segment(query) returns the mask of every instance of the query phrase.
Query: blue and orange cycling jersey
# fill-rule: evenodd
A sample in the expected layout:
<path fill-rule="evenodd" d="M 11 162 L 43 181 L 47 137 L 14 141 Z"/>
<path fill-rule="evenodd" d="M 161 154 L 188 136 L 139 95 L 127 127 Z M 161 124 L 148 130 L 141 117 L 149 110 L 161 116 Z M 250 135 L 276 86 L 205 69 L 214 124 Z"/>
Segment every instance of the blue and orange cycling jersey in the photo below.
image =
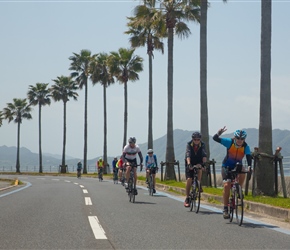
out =
<path fill-rule="evenodd" d="M 227 148 L 227 154 L 223 161 L 222 166 L 225 167 L 229 167 L 232 169 L 235 167 L 238 162 L 242 164 L 242 159 L 243 159 L 245 155 L 249 155 L 251 154 L 250 147 L 244 142 L 243 146 L 241 147 L 236 147 L 234 143 L 233 139 L 229 138 L 220 138 L 220 143 Z"/>

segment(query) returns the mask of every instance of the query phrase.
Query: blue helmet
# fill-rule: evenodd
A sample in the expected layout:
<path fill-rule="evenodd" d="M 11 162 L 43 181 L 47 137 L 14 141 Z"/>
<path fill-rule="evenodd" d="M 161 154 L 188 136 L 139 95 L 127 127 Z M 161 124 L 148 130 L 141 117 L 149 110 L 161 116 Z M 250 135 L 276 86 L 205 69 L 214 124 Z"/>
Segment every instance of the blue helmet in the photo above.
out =
<path fill-rule="evenodd" d="M 246 139 L 247 135 L 246 131 L 242 130 L 237 130 L 234 132 L 234 136 L 237 138 Z"/>

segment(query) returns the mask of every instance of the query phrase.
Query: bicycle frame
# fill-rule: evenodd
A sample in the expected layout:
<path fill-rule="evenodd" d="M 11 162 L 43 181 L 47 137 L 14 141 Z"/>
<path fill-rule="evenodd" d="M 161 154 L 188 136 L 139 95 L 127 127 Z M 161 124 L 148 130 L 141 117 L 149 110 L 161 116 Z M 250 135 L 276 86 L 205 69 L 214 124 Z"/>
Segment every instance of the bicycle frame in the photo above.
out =
<path fill-rule="evenodd" d="M 201 197 L 200 188 L 200 183 L 198 179 L 198 169 L 202 169 L 199 167 L 194 166 L 193 168 L 194 174 L 192 181 L 191 190 L 189 197 L 190 201 L 190 211 L 194 210 L 197 214 L 199 212 L 200 204 L 200 195 Z"/>
<path fill-rule="evenodd" d="M 242 188 L 239 183 L 239 174 L 243 174 L 248 173 L 243 171 L 237 172 L 234 170 L 228 171 L 231 175 L 231 184 L 229 202 L 228 207 L 229 205 L 230 221 L 231 222 L 232 222 L 235 212 L 236 218 L 236 220 L 239 226 L 241 226 L 243 221 L 244 206 L 243 199 L 243 195 Z"/>

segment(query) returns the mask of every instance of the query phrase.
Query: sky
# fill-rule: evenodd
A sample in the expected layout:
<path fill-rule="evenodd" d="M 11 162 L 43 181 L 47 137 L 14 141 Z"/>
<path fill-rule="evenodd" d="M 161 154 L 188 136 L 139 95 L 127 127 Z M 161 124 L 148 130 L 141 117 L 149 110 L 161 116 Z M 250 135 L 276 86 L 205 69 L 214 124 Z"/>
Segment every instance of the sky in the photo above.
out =
<path fill-rule="evenodd" d="M 69 76 L 71 72 L 69 57 L 83 49 L 89 49 L 93 54 L 116 51 L 120 48 L 130 48 L 129 36 L 124 34 L 127 29 L 127 17 L 133 16 L 133 9 L 141 1 L 92 1 L 4 1 L 0 0 L 0 61 L 1 75 L 0 106 L 1 110 L 16 98 L 26 98 L 29 85 L 34 85 L 39 82 L 53 84 L 52 80 L 62 75 Z M 208 12 L 207 44 L 208 48 L 207 59 L 207 82 L 209 125 L 209 132 L 211 136 L 220 128 L 226 125 L 229 133 L 241 128 L 259 128 L 260 63 L 261 1 L 229 1 L 225 4 L 221 1 L 210 1 Z M 199 59 L 199 25 L 195 23 L 188 23 L 191 33 L 189 38 L 181 40 L 176 36 L 174 40 L 174 78 L 173 123 L 174 129 L 192 130 L 200 130 Z M 290 1 L 272 0 L 272 67 L 271 71 L 272 109 L 272 128 L 290 129 L 290 49 L 290 28 Z M 148 120 L 148 83 L 149 75 L 146 48 L 137 48 L 134 54 L 143 57 L 144 70 L 139 75 L 140 81 L 128 82 L 128 136 L 135 136 L 139 144 L 147 142 Z M 165 50 L 163 54 L 155 50 L 153 64 L 153 140 L 157 139 L 167 134 L 167 40 L 164 40 Z M 107 89 L 108 156 L 118 156 L 122 153 L 123 133 L 124 87 L 117 82 Z M 93 86 L 89 81 L 88 110 L 88 160 L 103 155 L 103 92 L 100 84 Z M 62 155 L 63 124 L 63 103 L 52 101 L 51 105 L 42 108 L 42 152 Z M 69 101 L 67 107 L 67 134 L 66 155 L 82 159 L 84 144 L 84 91 L 79 90 L 78 101 Z M 32 110 L 33 120 L 24 120 L 21 126 L 20 145 L 38 153 L 38 106 Z M 17 146 L 17 125 L 4 121 L 0 131 L 0 145 Z"/>

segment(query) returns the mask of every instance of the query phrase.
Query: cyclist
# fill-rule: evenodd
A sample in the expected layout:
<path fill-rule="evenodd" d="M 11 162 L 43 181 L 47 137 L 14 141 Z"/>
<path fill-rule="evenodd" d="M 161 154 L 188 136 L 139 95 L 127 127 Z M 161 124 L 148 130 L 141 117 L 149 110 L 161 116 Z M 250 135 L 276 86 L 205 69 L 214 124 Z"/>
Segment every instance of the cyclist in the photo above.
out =
<path fill-rule="evenodd" d="M 103 170 L 104 162 L 102 158 L 103 157 L 100 157 L 97 162 L 96 164 L 98 169 L 98 174 L 102 174 Z M 103 177 L 100 179 L 103 180 Z"/>
<path fill-rule="evenodd" d="M 112 169 L 114 174 L 116 171 L 116 175 L 118 178 L 118 171 L 119 169 L 117 163 L 118 162 L 117 157 L 114 157 L 114 160 L 112 162 Z"/>
<path fill-rule="evenodd" d="M 119 181 L 122 182 L 121 177 L 122 179 L 122 174 L 124 170 L 124 168 L 122 160 L 122 156 L 121 155 L 118 161 L 117 160 L 116 167 L 117 165 L 119 170 L 118 173 Z"/>
<path fill-rule="evenodd" d="M 246 131 L 242 130 L 236 130 L 234 133 L 234 138 L 219 138 L 220 135 L 227 130 L 226 126 L 222 127 L 224 128 L 219 129 L 217 133 L 213 137 L 213 139 L 221 144 L 227 148 L 227 152 L 225 157 L 222 163 L 222 169 L 221 174 L 222 174 L 224 190 L 223 191 L 223 198 L 224 206 L 223 215 L 224 219 L 228 219 L 230 216 L 228 212 L 228 206 L 231 184 L 231 177 L 228 173 L 227 168 L 230 170 L 234 169 L 237 163 L 242 164 L 242 160 L 246 154 L 246 158 L 248 166 L 248 171 L 251 171 L 251 166 L 252 158 L 250 149 L 249 145 L 245 141 L 247 135 Z M 242 173 L 239 177 L 239 183 L 242 187 L 246 176 Z M 245 168 L 243 166 L 242 171 L 245 171 Z"/>
<path fill-rule="evenodd" d="M 82 164 L 80 160 L 77 165 L 77 175 L 79 179 L 80 177 L 82 168 Z"/>
<path fill-rule="evenodd" d="M 192 136 L 192 140 L 187 143 L 186 148 L 186 152 L 185 156 L 186 160 L 186 180 L 187 178 L 186 185 L 186 198 L 184 204 L 185 208 L 190 206 L 189 201 L 189 194 L 193 179 L 194 175 L 193 165 L 194 167 L 194 165 L 198 166 L 203 167 L 207 160 L 207 155 L 204 142 L 200 141 L 202 136 L 200 132 L 193 132 Z M 202 170 L 200 168 L 198 171 L 198 180 L 201 181 L 202 174 Z M 200 183 L 200 192 L 203 192 L 202 188 Z"/>
<path fill-rule="evenodd" d="M 142 167 L 143 157 L 142 153 L 139 147 L 136 143 L 136 138 L 134 137 L 130 137 L 128 140 L 128 144 L 124 147 L 122 156 L 122 160 L 125 165 L 126 169 L 126 179 L 125 188 L 128 189 L 128 181 L 130 177 L 130 172 L 132 167 L 134 167 L 135 184 L 136 186 L 137 174 L 137 170 L 136 172 L 137 166 L 137 161 L 136 157 L 137 153 L 139 155 L 140 163 L 140 171 L 142 171 Z M 135 191 L 135 195 L 139 194 L 138 193 L 136 189 Z"/>
<path fill-rule="evenodd" d="M 153 193 L 156 193 L 155 186 L 155 182 L 156 170 L 158 170 L 157 166 L 158 166 L 157 162 L 157 158 L 155 154 L 153 154 L 153 150 L 152 149 L 148 149 L 147 154 L 145 158 L 146 174 L 146 184 L 148 184 L 148 183 L 149 174 L 150 170 L 153 178 Z"/>

